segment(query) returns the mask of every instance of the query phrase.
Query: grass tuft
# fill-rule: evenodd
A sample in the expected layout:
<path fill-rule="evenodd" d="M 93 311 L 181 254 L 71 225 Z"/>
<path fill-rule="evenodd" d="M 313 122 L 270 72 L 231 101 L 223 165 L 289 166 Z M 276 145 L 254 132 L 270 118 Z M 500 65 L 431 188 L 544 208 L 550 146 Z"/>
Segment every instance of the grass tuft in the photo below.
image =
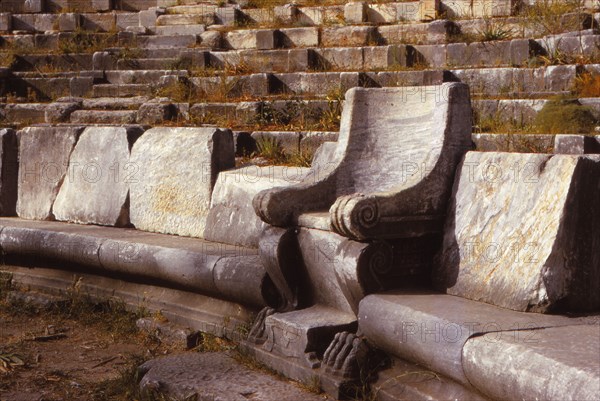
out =
<path fill-rule="evenodd" d="M 589 108 L 581 105 L 577 100 L 563 97 L 558 97 L 548 101 L 536 116 L 534 123 L 537 133 L 550 134 L 591 134 L 597 122 Z"/>

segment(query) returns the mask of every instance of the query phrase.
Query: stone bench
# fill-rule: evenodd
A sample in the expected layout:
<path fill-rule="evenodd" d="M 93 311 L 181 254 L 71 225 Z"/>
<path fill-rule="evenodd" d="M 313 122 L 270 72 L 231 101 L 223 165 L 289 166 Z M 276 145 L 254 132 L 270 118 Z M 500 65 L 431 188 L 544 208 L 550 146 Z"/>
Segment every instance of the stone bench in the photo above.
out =
<path fill-rule="evenodd" d="M 361 302 L 359 313 L 359 330 L 375 347 L 399 358 L 417 363 L 410 372 L 402 369 L 403 361 L 395 361 L 391 369 L 382 372 L 373 387 L 376 391 L 388 394 L 389 399 L 403 399 L 408 394 L 445 396 L 452 393 L 460 399 L 478 400 L 499 399 L 528 399 L 533 396 L 544 400 L 594 400 L 598 394 L 600 350 L 598 333 L 600 321 L 599 315 L 578 318 L 517 312 L 449 295 L 420 291 L 397 291 L 368 296 Z M 435 381 L 425 379 L 442 373 Z"/>
<path fill-rule="evenodd" d="M 446 294 L 420 289 L 389 292 L 366 296 L 359 305 L 359 331 L 375 347 L 397 357 L 424 367 L 423 375 L 442 373 L 443 389 L 461 399 L 523 399 L 532 397 L 542 399 L 591 400 L 597 398 L 599 387 L 600 304 L 597 289 L 600 284 L 600 264 L 595 254 L 595 245 L 600 239 L 597 215 L 591 206 L 599 200 L 593 183 L 598 182 L 600 161 L 598 156 L 469 152 L 465 155 L 456 177 L 444 232 L 444 239 L 432 275 L 433 286 Z M 441 394 L 438 387 L 401 378 L 409 373 L 400 361 L 373 386 L 395 400 L 410 394 Z M 546 313 L 580 313 L 583 317 L 552 315 Z"/>
<path fill-rule="evenodd" d="M 97 277 L 178 289 L 218 300 L 207 304 L 202 319 L 219 334 L 223 328 L 214 328 L 216 315 L 224 322 L 235 304 L 247 311 L 267 305 L 278 307 L 283 301 L 266 273 L 258 249 L 258 238 L 266 227 L 253 212 L 251 200 L 258 190 L 298 182 L 309 169 L 295 169 L 295 176 L 282 168 L 276 170 L 247 168 L 224 173 L 234 164 L 234 145 L 231 131 L 212 128 L 156 128 L 146 131 L 140 126 L 87 127 L 63 125 L 28 127 L 17 134 L 11 130 L 2 130 L 1 213 L 16 216 L 0 218 L 0 244 L 8 270 L 22 275 L 22 270 L 10 266 L 26 266 L 42 269 L 31 271 L 30 276 L 44 276 L 46 268 L 82 272 L 93 287 Z M 62 278 L 55 284 L 65 290 Z M 274 247 L 275 252 L 284 252 L 284 248 Z M 229 234 L 233 228 L 238 236 Z"/>

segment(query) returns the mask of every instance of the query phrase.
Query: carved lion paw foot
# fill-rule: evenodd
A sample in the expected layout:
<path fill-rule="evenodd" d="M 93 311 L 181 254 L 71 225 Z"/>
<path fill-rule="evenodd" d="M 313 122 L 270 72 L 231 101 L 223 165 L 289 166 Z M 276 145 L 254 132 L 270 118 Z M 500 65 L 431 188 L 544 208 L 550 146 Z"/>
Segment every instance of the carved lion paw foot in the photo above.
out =
<path fill-rule="evenodd" d="M 357 377 L 359 374 L 359 365 L 365 358 L 368 352 L 368 346 L 365 341 L 355 334 L 347 332 L 341 332 L 336 334 L 332 342 L 325 352 L 322 364 L 326 369 L 344 377 Z"/>
<path fill-rule="evenodd" d="M 265 321 L 267 317 L 275 313 L 275 309 L 268 307 L 264 307 L 258 314 L 248 335 L 248 340 L 256 344 L 261 344 L 265 342 L 267 337 L 265 331 Z"/>

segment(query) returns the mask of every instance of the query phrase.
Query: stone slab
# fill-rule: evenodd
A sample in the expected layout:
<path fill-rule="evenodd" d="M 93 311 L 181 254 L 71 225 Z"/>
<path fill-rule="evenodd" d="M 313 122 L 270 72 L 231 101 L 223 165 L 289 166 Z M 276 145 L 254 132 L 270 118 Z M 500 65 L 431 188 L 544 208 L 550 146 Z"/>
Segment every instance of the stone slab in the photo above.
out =
<path fill-rule="evenodd" d="M 297 28 L 284 28 L 279 30 L 280 34 L 280 39 L 282 47 L 317 47 L 319 44 L 319 30 L 315 27 L 301 27 Z"/>
<path fill-rule="evenodd" d="M 340 47 L 345 46 L 363 46 L 372 44 L 375 39 L 375 28 L 368 26 L 349 26 L 345 27 L 323 27 L 321 33 L 321 46 L 328 47 L 336 46 Z"/>
<path fill-rule="evenodd" d="M 162 394 L 178 399 L 183 399 L 196 396 L 200 399 L 206 399 L 228 401 L 245 401 L 251 398 L 264 401 L 297 400 L 315 401 L 332 399 L 319 395 L 310 393 L 297 387 L 292 384 L 265 373 L 245 367 L 234 359 L 231 354 L 219 353 L 205 353 L 192 352 L 155 359 L 144 363 L 139 369 L 144 375 L 140 383 L 141 389 L 159 389 Z"/>
<path fill-rule="evenodd" d="M 86 124 L 133 124 L 136 122 L 137 112 L 130 110 L 77 110 L 71 113 L 70 118 L 71 123 Z"/>
<path fill-rule="evenodd" d="M 397 401 L 401 400 L 420 401 L 428 401 L 432 400 L 441 401 L 453 401 L 457 400 L 466 401 L 488 401 L 488 399 L 477 392 L 466 388 L 458 383 L 445 377 L 441 376 L 436 372 L 425 369 L 421 366 L 394 358 L 393 359 L 390 367 L 378 373 L 376 382 L 372 384 L 372 391 L 376 392 L 379 401 Z"/>
<path fill-rule="evenodd" d="M 359 329 L 372 345 L 399 358 L 418 364 L 426 368 L 442 374 L 471 389 L 471 384 L 463 369 L 463 346 L 470 339 L 486 333 L 511 332 L 515 330 L 533 330 L 539 328 L 571 326 L 582 326 L 598 323 L 598 317 L 582 318 L 573 318 L 512 311 L 487 304 L 449 295 L 423 291 L 397 291 L 367 296 L 361 301 L 358 315 Z"/>
<path fill-rule="evenodd" d="M 600 156 L 590 156 L 494 153 L 490 152 L 469 152 L 463 162 L 456 179 L 445 229 L 443 250 L 433 275 L 435 287 L 448 293 L 520 311 L 549 312 L 553 310 L 597 310 L 600 305 L 600 259 L 594 250 L 600 245 L 600 216 L 592 205 L 600 201 L 598 192 L 592 189 L 600 176 Z"/>
<path fill-rule="evenodd" d="M 212 196 L 210 210 L 208 214 L 204 236 L 208 240 L 257 248 L 260 235 L 269 226 L 256 215 L 252 206 L 252 199 L 261 190 L 274 187 L 291 185 L 298 182 L 308 174 L 308 168 L 285 166 L 271 166 L 267 167 L 249 166 L 233 170 L 221 172 L 217 180 Z"/>
<path fill-rule="evenodd" d="M 581 154 L 600 153 L 600 144 L 596 138 L 591 136 L 577 135 L 556 135 L 554 143 L 554 153 L 559 154 Z"/>
<path fill-rule="evenodd" d="M 136 140 L 144 131 L 139 127 L 88 127 L 82 134 L 69 159 L 68 171 L 54 204 L 53 210 L 57 220 L 86 224 L 96 224 L 114 226 L 126 226 L 129 222 L 129 209 L 128 201 L 129 183 L 139 178 L 135 176 L 141 174 L 130 161 L 130 150 Z"/>
<path fill-rule="evenodd" d="M 12 29 L 12 14 L 10 13 L 6 13 L 2 12 L 1 14 L 0 12 L 0 31 L 5 32 L 11 31 Z"/>
<path fill-rule="evenodd" d="M 143 174 L 137 182 L 130 184 L 131 212 L 131 221 L 138 229 L 173 234 L 199 237 L 203 236 L 213 188 L 219 172 L 234 166 L 234 145 L 231 131 L 212 128 L 153 128 L 145 133 L 134 145 L 131 156 L 131 161 Z"/>
<path fill-rule="evenodd" d="M 465 345 L 463 352 L 463 362 L 464 370 L 471 383 L 493 399 L 526 399 L 587 401 L 597 400 L 600 393 L 600 325 L 595 325 L 546 328 L 540 330 L 512 331 L 487 334 L 470 339 Z"/>
<path fill-rule="evenodd" d="M 19 158 L 20 162 L 19 173 L 18 198 L 16 209 L 18 216 L 26 219 L 49 220 L 54 218 L 52 210 L 53 205 L 68 168 L 69 157 L 83 129 L 79 127 L 29 127 L 19 132 Z"/>

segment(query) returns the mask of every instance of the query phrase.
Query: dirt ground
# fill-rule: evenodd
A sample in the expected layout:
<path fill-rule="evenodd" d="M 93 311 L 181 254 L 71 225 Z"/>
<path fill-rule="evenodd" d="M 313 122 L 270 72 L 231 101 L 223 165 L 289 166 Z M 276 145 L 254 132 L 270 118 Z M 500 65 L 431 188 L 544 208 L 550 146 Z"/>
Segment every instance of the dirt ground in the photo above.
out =
<path fill-rule="evenodd" d="M 306 400 L 315 398 L 315 390 L 272 374 L 252 360 L 239 354 L 234 343 L 206 334 L 194 336 L 196 346 L 190 350 L 189 339 L 176 339 L 152 332 L 138 330 L 136 322 L 140 318 L 168 325 L 159 313 L 152 314 L 142 309 L 132 312 L 117 300 L 107 300 L 99 303 L 86 297 L 75 294 L 59 298 L 16 289 L 3 283 L 0 276 L 0 401 L 176 401 L 159 393 L 142 393 L 139 388 L 140 378 L 137 367 L 144 362 L 157 357 L 182 352 L 227 352 L 240 364 L 269 376 L 287 386 L 298 387 L 307 395 L 301 398 Z M 321 394 L 318 399 L 331 399 Z M 197 401 L 193 398 L 178 401 Z"/>
<path fill-rule="evenodd" d="M 136 315 L 107 304 L 98 306 L 67 303 L 59 306 L 37 307 L 5 298 L 0 301 L 0 401 L 105 400 L 129 400 L 138 399 L 135 367 L 142 361 L 173 351 L 173 347 L 159 342 L 137 331 L 135 324 Z"/>

